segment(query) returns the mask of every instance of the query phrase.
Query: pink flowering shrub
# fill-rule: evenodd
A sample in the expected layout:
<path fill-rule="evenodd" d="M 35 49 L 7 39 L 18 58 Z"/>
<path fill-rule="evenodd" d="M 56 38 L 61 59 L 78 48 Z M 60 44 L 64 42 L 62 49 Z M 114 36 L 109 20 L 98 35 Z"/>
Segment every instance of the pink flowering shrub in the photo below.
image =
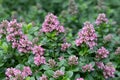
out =
<path fill-rule="evenodd" d="M 61 25 L 65 25 L 61 23 L 60 23 L 59 19 L 60 18 L 51 13 L 48 13 L 45 18 L 43 23 L 41 23 L 41 26 L 35 26 L 30 23 L 30 24 L 19 22 L 18 23 L 16 19 L 9 21 L 4 20 L 6 21 L 1 22 L 0 27 L 0 55 L 5 54 L 1 58 L 0 68 L 4 70 L 5 71 L 1 72 L 4 78 L 4 79 L 9 80 L 104 80 L 109 79 L 111 80 L 119 76 L 119 67 L 116 67 L 120 65 L 120 64 L 116 65 L 116 59 L 120 59 L 119 55 L 120 51 L 119 47 L 115 47 L 115 42 L 118 46 L 117 42 L 113 41 L 114 37 L 114 35 L 108 35 L 109 31 L 111 31 L 110 27 L 111 27 L 105 14 L 103 13 L 98 15 L 97 19 L 93 22 L 95 23 L 91 23 L 88 21 L 84 22 L 83 27 L 79 30 L 78 35 L 76 31 L 76 35 L 70 31 L 72 30 Z M 104 28 L 106 31 L 108 28 L 108 31 L 104 32 Z M 98 26 L 100 27 L 95 27 Z M 112 45 L 114 46 L 109 46 Z"/>
<path fill-rule="evenodd" d="M 95 23 L 98 25 L 100 25 L 102 23 L 107 23 L 108 21 L 108 19 L 107 19 L 105 14 L 104 13 L 100 13 L 102 14 L 99 14 L 97 18 Z"/>
<path fill-rule="evenodd" d="M 51 13 L 49 13 L 45 18 L 45 20 L 42 25 L 42 32 L 46 32 L 45 33 L 54 31 L 54 30 L 59 32 L 60 33 L 65 31 L 63 26 L 61 26 L 57 18 L 57 16 L 56 16 Z"/>
<path fill-rule="evenodd" d="M 97 45 L 96 40 L 97 40 L 97 36 L 94 29 L 93 25 L 89 22 L 85 22 L 84 25 L 84 26 L 80 32 L 78 34 L 79 38 L 75 40 L 76 45 L 79 46 L 83 43 L 87 44 L 90 48 L 92 48 Z"/>
<path fill-rule="evenodd" d="M 24 67 L 24 69 L 22 71 L 18 69 L 14 68 L 8 68 L 5 73 L 6 75 L 6 80 L 12 80 L 10 79 L 15 80 L 22 80 L 26 78 L 27 77 L 32 75 L 32 71 L 31 71 L 30 67 Z"/>
<path fill-rule="evenodd" d="M 101 48 L 97 50 L 96 58 L 107 58 L 108 57 L 109 51 L 107 50 L 103 47 L 101 47 Z"/>

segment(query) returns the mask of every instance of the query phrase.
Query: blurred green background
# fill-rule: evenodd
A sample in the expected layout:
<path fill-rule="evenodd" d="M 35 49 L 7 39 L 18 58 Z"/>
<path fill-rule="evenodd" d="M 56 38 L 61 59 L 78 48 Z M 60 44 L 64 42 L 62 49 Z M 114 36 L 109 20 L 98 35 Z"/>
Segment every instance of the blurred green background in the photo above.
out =
<path fill-rule="evenodd" d="M 79 25 L 84 22 L 86 21 L 90 21 L 93 22 L 96 18 L 99 13 L 106 13 L 107 17 L 111 20 L 117 24 L 120 24 L 120 20 L 119 22 L 120 16 L 119 17 L 120 11 L 120 0 L 0 0 L 0 21 L 1 21 L 5 19 L 11 20 L 11 18 L 16 18 L 20 21 L 24 21 L 29 23 L 30 22 L 38 22 L 39 24 L 43 22 L 45 16 L 48 12 L 52 12 L 53 13 L 59 17 L 63 17 L 59 19 L 61 20 L 61 22 L 67 27 L 72 27 L 77 28 L 81 27 Z"/>

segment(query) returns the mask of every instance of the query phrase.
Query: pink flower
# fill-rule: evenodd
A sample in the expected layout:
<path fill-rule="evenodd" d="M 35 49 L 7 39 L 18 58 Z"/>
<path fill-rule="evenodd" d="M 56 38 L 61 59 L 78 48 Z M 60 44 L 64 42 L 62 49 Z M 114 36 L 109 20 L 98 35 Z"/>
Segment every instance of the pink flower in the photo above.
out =
<path fill-rule="evenodd" d="M 56 78 L 57 78 L 64 75 L 64 72 L 60 70 L 56 70 L 58 71 L 55 71 L 53 77 Z"/>
<path fill-rule="evenodd" d="M 41 64 L 45 64 L 46 63 L 45 58 L 45 57 L 39 55 L 35 55 L 34 59 L 34 63 L 38 66 Z"/>
<path fill-rule="evenodd" d="M 103 47 L 101 47 L 101 48 L 97 50 L 96 58 L 104 58 L 108 57 L 109 51 L 107 50 Z"/>
<path fill-rule="evenodd" d="M 56 63 L 54 59 L 50 59 L 49 58 L 48 63 L 50 66 L 51 68 L 52 66 L 52 68 L 56 66 Z"/>
<path fill-rule="evenodd" d="M 64 51 L 72 45 L 68 43 L 63 43 L 61 46 L 61 50 Z"/>
<path fill-rule="evenodd" d="M 46 75 L 42 75 L 40 78 L 40 80 L 48 80 L 47 76 Z"/>
<path fill-rule="evenodd" d="M 7 33 L 6 29 L 8 25 L 8 21 L 4 20 L 6 21 L 2 21 L 0 25 L 0 37 L 1 39 L 3 35 L 6 35 L 6 31 Z"/>
<path fill-rule="evenodd" d="M 34 46 L 32 50 L 33 52 L 33 54 L 37 54 L 42 56 L 44 53 L 44 49 L 40 46 Z"/>
<path fill-rule="evenodd" d="M 115 52 L 115 54 L 120 54 L 120 47 L 118 47 Z"/>
<path fill-rule="evenodd" d="M 108 21 L 108 19 L 107 19 L 105 14 L 104 13 L 100 13 L 102 14 L 99 14 L 97 18 L 95 23 L 98 25 L 99 25 L 104 22 L 107 23 Z"/>
<path fill-rule="evenodd" d="M 78 57 L 77 57 L 73 55 L 74 56 L 70 56 L 68 60 L 68 64 L 71 65 L 77 65 L 78 63 Z"/>
<path fill-rule="evenodd" d="M 89 72 L 94 70 L 93 66 L 91 65 L 93 64 L 88 64 L 82 67 L 83 72 L 89 71 L 87 72 Z"/>
<path fill-rule="evenodd" d="M 103 74 L 105 78 L 114 77 L 114 74 L 116 70 L 115 69 L 112 65 L 105 65 L 104 69 L 103 70 Z"/>
<path fill-rule="evenodd" d="M 84 26 L 80 32 L 78 32 L 78 36 L 80 36 L 75 40 L 76 46 L 80 46 L 82 43 L 86 43 L 90 48 L 92 48 L 96 45 L 98 44 L 95 42 L 97 40 L 97 36 L 94 29 L 93 25 L 89 22 L 85 22 L 84 25 Z"/>
<path fill-rule="evenodd" d="M 27 77 L 27 76 L 32 75 L 32 71 L 31 71 L 30 67 L 24 67 L 23 71 L 20 70 L 15 68 L 7 68 L 6 73 L 5 71 L 6 76 L 6 80 L 12 80 L 10 79 L 15 80 L 20 80 L 18 79 L 23 80 Z"/>
<path fill-rule="evenodd" d="M 99 69 L 103 69 L 104 67 L 104 66 L 103 62 L 96 62 L 96 64 Z"/>
<path fill-rule="evenodd" d="M 85 80 L 82 78 L 78 78 L 75 80 Z"/>
<path fill-rule="evenodd" d="M 8 80 L 13 77 L 17 77 L 18 75 L 21 76 L 21 71 L 19 69 L 11 68 L 7 68 L 6 72 L 5 73 L 7 77 Z"/>
<path fill-rule="evenodd" d="M 26 37 L 24 33 L 23 35 L 22 29 L 22 25 L 19 23 L 17 23 L 17 20 L 13 19 L 15 20 L 11 20 L 13 21 L 8 22 L 7 29 L 7 36 L 6 37 L 7 41 L 12 43 L 12 48 L 17 48 L 19 52 L 24 53 L 28 53 L 30 50 L 31 52 L 32 42 L 28 40 L 27 35 Z"/>
<path fill-rule="evenodd" d="M 53 32 L 51 31 L 55 30 L 59 32 L 64 32 L 65 31 L 63 26 L 60 26 L 60 24 L 57 18 L 57 16 L 56 16 L 51 13 L 49 13 L 45 18 L 45 20 L 42 25 L 42 31 L 46 33 L 49 32 Z"/>
<path fill-rule="evenodd" d="M 30 68 L 31 67 L 25 66 L 22 72 L 22 76 L 25 77 L 32 75 L 32 72 Z"/>
<path fill-rule="evenodd" d="M 22 40 L 22 37 L 19 41 L 18 47 L 18 51 L 21 52 L 26 53 L 32 50 L 32 42 L 27 39 L 23 38 Z"/>
<path fill-rule="evenodd" d="M 45 58 L 43 55 L 44 53 L 44 49 L 40 46 L 34 46 L 32 49 L 33 54 L 35 54 L 34 61 L 34 63 L 38 66 L 41 64 L 45 64 L 46 63 Z"/>

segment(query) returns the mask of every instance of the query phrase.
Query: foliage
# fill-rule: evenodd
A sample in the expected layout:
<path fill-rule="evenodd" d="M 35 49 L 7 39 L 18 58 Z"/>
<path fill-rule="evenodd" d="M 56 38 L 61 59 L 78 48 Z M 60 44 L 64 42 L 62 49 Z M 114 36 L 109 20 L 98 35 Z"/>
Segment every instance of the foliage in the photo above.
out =
<path fill-rule="evenodd" d="M 21 72 L 24 71 L 24 66 L 29 66 L 32 72 L 32 75 L 29 75 L 23 79 L 27 80 L 39 80 L 40 78 L 47 77 L 48 80 L 76 80 L 81 77 L 85 80 L 119 80 L 120 78 L 120 61 L 119 63 L 120 55 L 120 50 L 117 48 L 120 47 L 120 26 L 119 21 L 120 7 L 120 1 L 118 0 L 62 0 L 21 0 L 0 0 L 0 16 L 1 14 L 0 21 L 1 21 L 0 28 L 4 33 L 0 32 L 0 80 L 5 80 L 6 76 L 6 70 L 11 67 L 20 70 Z M 93 24 L 93 27 L 97 36 L 97 40 L 93 40 L 98 44 L 92 47 L 94 48 L 90 48 L 88 44 L 87 45 L 88 41 L 83 42 L 81 45 L 77 46 L 76 43 L 76 39 L 81 38 L 78 33 L 84 28 L 86 20 L 87 22 L 88 20 L 92 26 Z M 65 31 L 60 32 L 60 30 L 54 29 L 50 32 L 46 32 L 42 31 L 43 25 L 44 21 L 45 23 L 46 18 L 45 16 L 50 14 L 51 13 L 59 17 L 57 19 L 59 23 L 56 27 L 64 25 L 64 29 Z M 23 33 L 14 38 L 18 41 L 18 45 L 23 45 L 30 42 L 33 43 L 28 45 L 30 46 L 18 46 L 14 48 L 12 44 L 16 41 L 8 41 L 7 36 L 13 33 L 15 33 L 14 31 L 10 33 L 9 34 L 10 29 L 8 29 L 8 25 L 10 28 L 10 23 L 14 23 L 14 18 L 18 21 L 14 24 L 18 24 L 18 25 L 22 24 L 20 29 L 19 30 Z M 99 25 L 95 24 L 98 14 L 105 13 L 108 20 L 108 22 L 104 22 Z M 103 46 L 107 51 L 108 49 L 109 54 L 104 58 L 99 58 L 95 56 L 99 53 L 98 50 Z M 21 47 L 23 48 L 21 49 L 26 49 L 27 47 L 31 47 L 29 51 L 28 52 L 24 52 L 20 51 Z M 97 62 L 102 62 L 104 66 L 102 69 L 98 67 Z M 113 74 L 108 75 L 107 79 L 103 72 L 108 73 L 113 70 Z M 105 71 L 105 67 L 109 68 L 112 70 Z M 86 68 L 82 68 L 87 66 L 91 67 L 89 68 L 91 69 Z M 8 20 L 5 25 L 4 20 Z M 13 26 L 11 27 L 18 28 L 18 26 L 17 26 Z M 23 38 L 24 34 L 27 37 Z M 22 36 L 23 42 L 22 41 L 22 40 L 20 40 Z M 25 39 L 26 43 L 23 43 Z M 37 58 L 39 63 L 38 65 L 37 60 Z M 114 72 L 114 68 L 116 69 Z M 22 44 L 19 43 L 21 42 Z M 20 80 L 22 79 L 17 79 Z"/>

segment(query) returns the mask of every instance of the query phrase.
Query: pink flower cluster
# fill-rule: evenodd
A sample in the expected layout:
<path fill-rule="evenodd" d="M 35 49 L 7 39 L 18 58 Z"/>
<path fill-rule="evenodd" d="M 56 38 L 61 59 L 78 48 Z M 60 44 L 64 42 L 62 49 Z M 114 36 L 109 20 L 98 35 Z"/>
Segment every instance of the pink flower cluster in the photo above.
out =
<path fill-rule="evenodd" d="M 54 67 L 56 66 L 56 63 L 54 59 L 49 59 L 48 62 L 49 66 L 53 68 Z"/>
<path fill-rule="evenodd" d="M 35 45 L 32 49 L 33 54 L 35 55 L 34 59 L 34 63 L 38 66 L 41 64 L 45 64 L 46 63 L 45 58 L 43 55 L 44 54 L 44 50 L 41 46 L 37 46 Z"/>
<path fill-rule="evenodd" d="M 77 65 L 78 63 L 78 57 L 77 57 L 73 55 L 74 56 L 70 56 L 68 60 L 68 64 L 71 65 Z"/>
<path fill-rule="evenodd" d="M 22 71 L 18 69 L 14 68 L 7 68 L 6 73 L 5 71 L 6 76 L 6 80 L 12 80 L 10 79 L 15 80 L 22 80 L 26 78 L 28 76 L 32 75 L 32 71 L 31 71 L 30 67 L 27 66 L 25 67 L 24 68 Z"/>
<path fill-rule="evenodd" d="M 85 80 L 82 78 L 78 78 L 75 80 Z"/>
<path fill-rule="evenodd" d="M 112 65 L 105 65 L 103 70 L 103 74 L 105 78 L 114 77 L 114 74 L 116 70 L 115 69 Z"/>
<path fill-rule="evenodd" d="M 101 47 L 101 48 L 97 50 L 96 58 L 104 58 L 108 57 L 109 51 L 107 50 L 103 47 Z"/>
<path fill-rule="evenodd" d="M 2 38 L 2 36 L 6 34 L 6 29 L 8 25 L 8 21 L 4 20 L 6 21 L 1 22 L 0 27 L 0 38 Z"/>
<path fill-rule="evenodd" d="M 64 32 L 65 31 L 63 26 L 61 26 L 57 18 L 57 16 L 56 16 L 51 13 L 49 13 L 45 18 L 45 20 L 42 25 L 42 32 L 46 32 L 45 33 L 54 31 L 55 30 L 59 32 L 60 34 L 60 32 Z"/>
<path fill-rule="evenodd" d="M 85 22 L 84 25 L 84 26 L 80 32 L 78 33 L 79 37 L 79 38 L 75 40 L 76 45 L 79 46 L 83 43 L 85 43 L 91 48 L 92 48 L 96 45 L 97 45 L 95 41 L 97 40 L 97 36 L 94 29 L 93 25 L 89 22 Z"/>
<path fill-rule="evenodd" d="M 104 13 L 100 13 L 102 14 L 99 14 L 97 18 L 95 23 L 98 25 L 99 25 L 104 22 L 107 23 L 108 21 L 108 19 L 107 19 L 105 14 Z"/>
<path fill-rule="evenodd" d="M 58 58 L 60 62 L 62 60 L 64 59 L 64 56 L 61 56 Z"/>
<path fill-rule="evenodd" d="M 61 50 L 64 51 L 72 45 L 68 43 L 63 43 L 61 46 Z"/>
<path fill-rule="evenodd" d="M 64 75 L 64 72 L 60 70 L 56 70 L 58 71 L 55 71 L 53 77 L 56 78 L 57 78 Z"/>
<path fill-rule="evenodd" d="M 89 71 L 87 72 L 89 72 L 94 70 L 93 66 L 91 65 L 93 64 L 86 64 L 86 65 L 82 67 L 83 72 Z"/>
<path fill-rule="evenodd" d="M 118 47 L 115 52 L 115 54 L 120 54 L 120 47 Z"/>
<path fill-rule="evenodd" d="M 48 80 L 47 76 L 46 75 L 42 75 L 40 78 L 40 80 Z"/>
<path fill-rule="evenodd" d="M 103 69 L 104 67 L 104 66 L 103 62 L 96 62 L 96 64 L 99 69 Z"/>
<path fill-rule="evenodd" d="M 113 65 L 111 64 L 113 63 L 109 63 L 106 65 L 104 65 L 103 62 L 97 62 L 96 64 L 99 69 L 103 70 L 103 74 L 105 78 L 114 77 L 114 74 L 116 70 L 115 69 Z"/>
<path fill-rule="evenodd" d="M 29 41 L 27 37 L 27 36 L 24 35 L 22 31 L 22 26 L 19 22 L 18 24 L 16 20 L 12 20 L 14 21 L 10 21 L 8 24 L 7 29 L 7 37 L 6 35 L 7 41 L 12 43 L 12 47 L 15 48 L 17 48 L 19 52 L 27 53 L 27 52 L 31 51 L 32 44 L 33 43 Z"/>

